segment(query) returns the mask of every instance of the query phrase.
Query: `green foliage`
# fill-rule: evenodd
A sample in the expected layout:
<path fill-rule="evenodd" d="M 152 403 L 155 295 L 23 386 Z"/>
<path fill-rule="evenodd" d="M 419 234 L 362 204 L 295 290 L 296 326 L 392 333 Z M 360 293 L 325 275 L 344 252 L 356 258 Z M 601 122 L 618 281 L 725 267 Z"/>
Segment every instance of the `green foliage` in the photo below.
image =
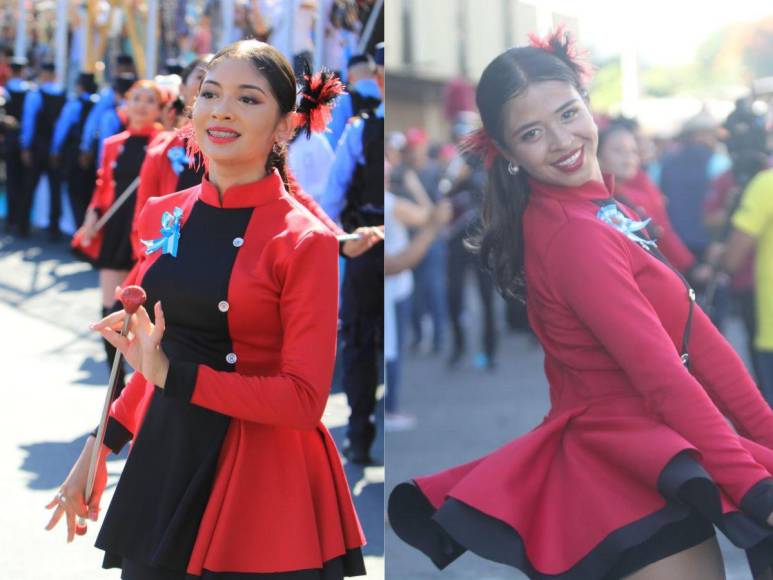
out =
<path fill-rule="evenodd" d="M 622 75 L 620 61 L 616 58 L 608 61 L 596 69 L 590 88 L 590 93 L 592 96 L 592 103 L 594 112 L 603 113 L 608 113 L 619 104 L 622 98 Z"/>

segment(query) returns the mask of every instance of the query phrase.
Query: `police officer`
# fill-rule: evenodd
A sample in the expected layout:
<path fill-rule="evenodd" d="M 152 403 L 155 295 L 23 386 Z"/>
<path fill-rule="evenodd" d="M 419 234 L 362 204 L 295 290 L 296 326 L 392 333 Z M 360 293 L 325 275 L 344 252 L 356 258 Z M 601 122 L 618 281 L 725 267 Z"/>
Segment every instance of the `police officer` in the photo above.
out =
<path fill-rule="evenodd" d="M 351 462 L 365 464 L 372 462 L 369 451 L 377 432 L 372 417 L 375 407 L 377 386 L 379 379 L 379 352 L 383 347 L 383 244 L 379 244 L 358 257 L 347 260 L 343 284 L 341 317 L 343 382 L 351 411 L 344 454 Z M 332 217 L 340 220 L 346 231 L 352 231 L 358 227 L 383 224 L 384 216 L 383 204 L 384 106 L 383 101 L 373 114 L 364 113 L 346 128 L 338 146 L 327 189 L 322 200 L 323 209 Z M 382 91 L 384 75 L 383 63 L 384 45 L 380 42 L 376 51 L 377 80 Z"/>
<path fill-rule="evenodd" d="M 76 86 L 77 95 L 69 100 L 65 105 L 55 126 L 50 151 L 52 165 L 57 166 L 60 170 L 62 180 L 67 183 L 68 195 L 76 227 L 83 223 L 85 212 L 91 197 L 96 177 L 96 167 L 93 159 L 84 167 L 80 162 L 78 153 L 84 126 L 87 117 L 98 101 L 97 88 L 93 73 L 81 72 L 78 78 Z"/>
<path fill-rule="evenodd" d="M 4 87 L 3 96 L 5 100 L 5 116 L 3 122 L 4 135 L 5 139 L 3 153 L 6 168 L 8 208 L 6 226 L 7 231 L 22 227 L 22 223 L 28 224 L 28 220 L 22 220 L 20 210 L 25 198 L 25 172 L 21 160 L 20 131 L 23 107 L 26 95 L 32 86 L 24 78 L 27 62 L 26 58 L 18 57 L 11 61 L 11 76 Z M 28 226 L 18 232 L 22 236 L 28 235 Z"/>
<path fill-rule="evenodd" d="M 376 79 L 376 66 L 372 56 L 365 54 L 360 54 L 350 58 L 347 65 L 347 76 L 348 92 L 339 98 L 333 111 L 331 122 L 325 135 L 331 146 L 335 148 L 349 120 L 365 112 L 373 113 L 382 101 L 382 91 Z"/>
<path fill-rule="evenodd" d="M 58 225 L 61 213 L 60 178 L 59 171 L 48 163 L 54 126 L 67 98 L 62 87 L 55 83 L 55 67 L 51 61 L 42 64 L 38 80 L 39 84 L 37 88 L 28 92 L 25 98 L 21 126 L 21 160 L 28 172 L 23 205 L 20 206 L 20 230 L 23 235 L 29 232 L 30 212 L 33 196 L 41 176 L 46 173 L 48 180 L 50 197 L 49 214 L 49 239 L 55 240 L 61 237 Z"/>

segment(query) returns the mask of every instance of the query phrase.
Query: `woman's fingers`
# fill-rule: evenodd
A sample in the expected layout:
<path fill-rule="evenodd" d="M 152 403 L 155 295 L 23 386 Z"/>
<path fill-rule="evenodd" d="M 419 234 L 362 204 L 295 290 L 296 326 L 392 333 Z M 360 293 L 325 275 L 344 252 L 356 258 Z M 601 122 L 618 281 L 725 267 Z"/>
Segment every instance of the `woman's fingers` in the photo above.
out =
<path fill-rule="evenodd" d="M 155 345 L 159 345 L 164 334 L 165 330 L 165 320 L 161 302 L 157 301 L 154 306 L 155 323 L 150 336 L 151 342 Z"/>
<path fill-rule="evenodd" d="M 102 336 L 112 345 L 118 349 L 125 357 L 130 346 L 130 339 L 109 327 L 108 328 L 104 328 L 99 331 Z"/>
<path fill-rule="evenodd" d="M 51 518 L 45 527 L 45 530 L 49 531 L 53 529 L 58 523 L 64 514 L 65 510 L 63 506 L 58 504 L 60 503 L 55 499 L 56 508 Z"/>
<path fill-rule="evenodd" d="M 99 321 L 90 325 L 91 330 L 100 331 L 106 328 L 110 328 L 114 330 L 121 329 L 126 315 L 124 309 L 110 314 Z"/>
<path fill-rule="evenodd" d="M 66 510 L 67 532 L 67 542 L 70 543 L 72 542 L 75 536 L 76 528 L 76 515 L 74 510 Z"/>

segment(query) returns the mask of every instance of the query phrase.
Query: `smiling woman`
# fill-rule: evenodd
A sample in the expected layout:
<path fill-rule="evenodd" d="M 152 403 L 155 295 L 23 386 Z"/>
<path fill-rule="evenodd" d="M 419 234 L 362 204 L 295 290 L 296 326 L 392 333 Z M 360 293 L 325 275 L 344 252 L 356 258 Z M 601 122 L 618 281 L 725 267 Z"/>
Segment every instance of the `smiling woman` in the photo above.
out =
<path fill-rule="evenodd" d="M 489 168 L 481 237 L 473 242 L 503 293 L 527 298 L 529 321 L 543 348 L 552 409 L 536 428 L 485 456 L 396 486 L 389 499 L 389 519 L 397 535 L 443 568 L 467 551 L 521 569 L 529 578 L 544 580 L 723 580 L 724 570 L 714 525 L 748 553 L 753 578 L 770 578 L 773 550 L 773 414 L 737 355 L 695 302 L 695 294 L 643 230 L 646 224 L 614 199 L 614 176 L 602 175 L 597 156 L 598 131 L 589 111 L 581 64 L 575 58 L 569 38 L 559 32 L 529 46 L 513 48 L 495 57 L 482 74 L 475 97 L 483 125 L 471 142 L 472 149 L 486 156 Z"/>
<path fill-rule="evenodd" d="M 289 64 L 274 47 L 256 41 L 242 41 L 226 47 L 210 61 L 192 112 L 193 133 L 188 138 L 188 147 L 200 149 L 208 170 L 200 186 L 147 201 L 138 219 L 137 230 L 147 249 L 126 283 L 142 284 L 153 307 L 132 316 L 129 338 L 117 333 L 127 313 L 120 311 L 93 326 L 124 354 L 136 372 L 111 409 L 94 496 L 83 502 L 91 438 L 64 485 L 52 526 L 66 513 L 71 527 L 75 514 L 96 518 L 104 484 L 105 456 L 132 441 L 132 449 L 96 542 L 106 552 L 104 567 L 121 567 L 124 580 L 244 579 L 332 580 L 365 574 L 361 550 L 364 541 L 335 444 L 321 421 L 331 383 L 336 344 L 338 244 L 334 233 L 295 199 L 284 169 L 286 143 L 297 127 L 295 78 Z M 339 81 L 324 75 L 311 77 L 302 91 L 320 107 L 328 106 Z M 324 98 L 314 90 L 321 77 Z"/>

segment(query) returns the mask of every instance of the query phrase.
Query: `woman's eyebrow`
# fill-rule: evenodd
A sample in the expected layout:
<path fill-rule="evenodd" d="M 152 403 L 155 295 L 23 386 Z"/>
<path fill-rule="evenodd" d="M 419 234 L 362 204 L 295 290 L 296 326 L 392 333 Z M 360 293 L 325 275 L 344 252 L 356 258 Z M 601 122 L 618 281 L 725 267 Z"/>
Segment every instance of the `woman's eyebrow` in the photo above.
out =
<path fill-rule="evenodd" d="M 247 84 L 240 84 L 237 88 L 244 88 L 253 89 L 258 91 L 264 94 L 267 93 L 260 87 L 255 85 Z M 216 81 L 212 80 L 205 80 L 203 84 L 213 84 L 219 87 L 222 87 L 222 85 Z"/>

